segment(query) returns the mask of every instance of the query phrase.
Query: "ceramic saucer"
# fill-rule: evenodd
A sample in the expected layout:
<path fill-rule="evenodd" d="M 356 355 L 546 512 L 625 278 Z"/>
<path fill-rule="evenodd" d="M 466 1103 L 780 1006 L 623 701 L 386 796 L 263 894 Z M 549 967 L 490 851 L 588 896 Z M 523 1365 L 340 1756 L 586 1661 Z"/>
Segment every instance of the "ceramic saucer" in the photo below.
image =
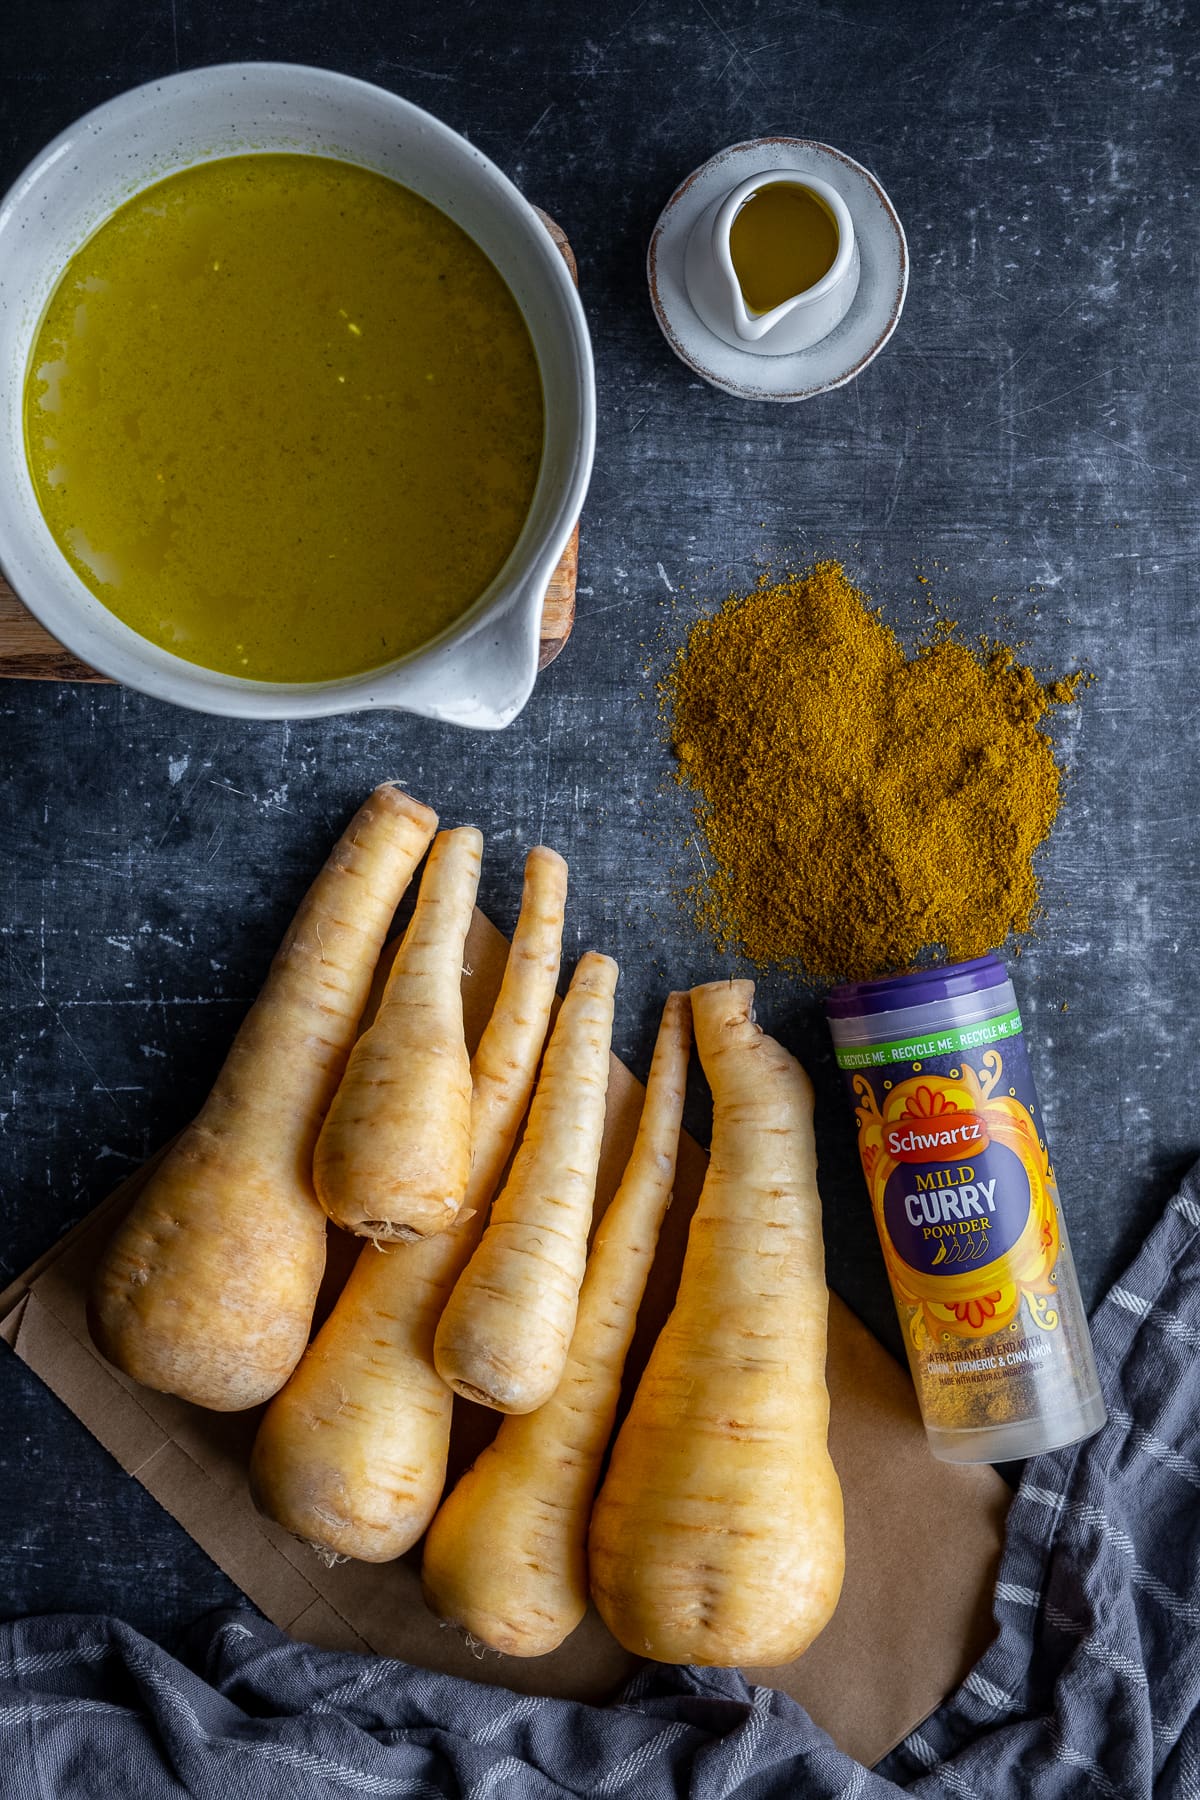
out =
<path fill-rule="evenodd" d="M 827 145 L 805 138 L 769 137 L 734 144 L 713 157 L 678 186 L 656 224 L 647 258 L 650 293 L 657 319 L 672 349 L 686 365 L 714 386 L 741 398 L 797 402 L 852 381 L 886 344 L 899 322 L 908 283 L 908 251 L 903 227 L 886 193 L 872 174 L 859 163 Z M 709 204 L 750 175 L 779 168 L 823 179 L 836 189 L 850 210 L 861 257 L 861 277 L 855 300 L 843 321 L 818 344 L 800 352 L 778 355 L 728 346 L 703 323 L 690 302 L 684 279 L 685 251 L 693 226 Z"/>

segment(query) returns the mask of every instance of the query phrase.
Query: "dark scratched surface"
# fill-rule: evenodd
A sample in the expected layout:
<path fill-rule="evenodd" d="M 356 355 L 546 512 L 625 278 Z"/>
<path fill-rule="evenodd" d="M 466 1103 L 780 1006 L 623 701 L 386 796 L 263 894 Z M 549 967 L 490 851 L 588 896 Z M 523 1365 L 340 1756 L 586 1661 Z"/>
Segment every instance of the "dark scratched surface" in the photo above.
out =
<path fill-rule="evenodd" d="M 23 1268 L 184 1122 L 202 1097 L 304 886 L 362 794 L 389 776 L 487 835 L 481 904 L 503 927 L 512 924 L 524 848 L 544 838 L 571 861 L 570 951 L 599 946 L 622 961 L 617 1048 L 643 1074 L 663 991 L 738 968 L 698 936 L 673 895 L 697 860 L 656 715 L 653 680 L 690 617 L 772 563 L 838 553 L 907 634 L 929 594 L 968 629 L 1022 638 L 1040 670 L 1091 667 L 1099 677 L 1062 730 L 1067 802 L 1043 863 L 1044 921 L 1013 963 L 1084 1286 L 1091 1299 L 1118 1273 L 1197 1149 L 1196 919 L 1200 705 L 1196 687 L 1198 14 L 1151 0 L 981 0 L 815 6 L 671 0 L 529 9 L 450 0 L 437 7 L 304 0 L 256 5 L 170 0 L 29 0 L 8 10 L 0 69 L 0 186 L 78 113 L 142 79 L 227 58 L 277 58 L 329 65 L 392 87 L 465 132 L 565 226 L 575 247 L 597 355 L 600 446 L 584 522 L 578 627 L 518 722 L 493 741 L 399 716 L 263 725 L 198 718 L 119 690 L 0 682 L 3 860 L 0 1110 L 0 1286 Z M 701 385 L 669 354 L 646 303 L 643 254 L 657 213 L 680 178 L 725 143 L 772 131 L 827 139 L 876 171 L 908 228 L 913 278 L 900 332 L 854 386 L 794 409 L 741 403 Z M 16 1359 L 0 1354 L 0 1610 L 111 1609 L 161 1636 L 235 1593 L 227 1579 Z M 771 976 L 760 987 L 761 1018 L 806 1060 L 817 1080 L 831 1282 L 894 1345 L 894 1323 L 815 995 Z"/>

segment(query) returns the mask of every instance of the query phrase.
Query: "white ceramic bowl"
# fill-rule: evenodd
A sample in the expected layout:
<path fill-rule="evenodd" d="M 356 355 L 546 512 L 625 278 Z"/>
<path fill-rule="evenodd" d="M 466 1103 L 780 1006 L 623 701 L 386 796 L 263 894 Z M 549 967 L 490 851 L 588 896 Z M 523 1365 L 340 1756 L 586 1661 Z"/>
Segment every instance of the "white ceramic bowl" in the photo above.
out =
<path fill-rule="evenodd" d="M 0 567 L 23 602 L 56 638 L 98 671 L 152 695 L 205 712 L 256 718 L 304 717 L 386 706 L 488 730 L 505 726 L 526 702 L 536 677 L 543 595 L 583 505 L 594 449 L 594 368 L 583 310 L 563 260 L 532 207 L 486 157 L 434 117 L 385 90 L 333 72 L 283 64 L 249 63 L 204 68 L 137 88 L 98 108 L 58 137 L 21 176 L 0 205 Z M 469 611 L 429 645 L 377 671 L 325 683 L 289 684 L 251 681 L 199 668 L 144 640 L 99 603 L 64 559 L 39 512 L 23 449 L 22 396 L 33 339 L 52 290 L 72 254 L 109 214 L 136 192 L 189 165 L 235 154 L 274 151 L 317 153 L 364 165 L 413 189 L 452 217 L 493 260 L 523 311 L 540 365 L 545 401 L 544 457 L 529 515 L 506 565 Z M 397 543 L 397 593 L 402 594 L 403 544 Z"/>

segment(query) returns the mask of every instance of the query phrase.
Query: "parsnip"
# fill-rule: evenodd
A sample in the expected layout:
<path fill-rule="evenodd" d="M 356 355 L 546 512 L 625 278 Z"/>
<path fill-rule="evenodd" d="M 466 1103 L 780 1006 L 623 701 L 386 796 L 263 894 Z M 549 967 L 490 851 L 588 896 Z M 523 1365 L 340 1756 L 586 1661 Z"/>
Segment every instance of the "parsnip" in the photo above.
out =
<path fill-rule="evenodd" d="M 690 1008 L 687 994 L 672 994 L 666 1004 L 651 1067 L 638 1133 L 622 1182 L 599 1225 L 581 1288 L 577 1321 L 564 1376 L 552 1397 L 534 1413 L 505 1417 L 497 1436 L 443 1503 L 426 1538 L 422 1575 L 426 1600 L 433 1610 L 499 1652 L 533 1657 L 553 1651 L 584 1617 L 588 1596 L 586 1543 L 591 1502 L 616 1412 L 622 1372 L 675 1174 L 690 1038 Z"/>
<path fill-rule="evenodd" d="M 104 1355 L 135 1380 L 217 1410 L 241 1410 L 265 1400 L 284 1383 L 305 1347 L 324 1261 L 326 1220 L 313 1191 L 311 1169 L 316 1136 L 347 1059 L 385 935 L 399 900 L 436 827 L 436 814 L 394 787 L 385 785 L 360 808 L 302 903 L 263 988 L 240 1030 L 207 1102 L 150 1179 L 104 1253 L 92 1291 L 89 1316 L 93 1338 Z"/>
<path fill-rule="evenodd" d="M 439 833 L 424 872 L 414 914 L 395 958 L 376 1017 L 355 1046 L 317 1143 L 313 1174 L 317 1195 L 331 1220 L 349 1231 L 377 1240 L 411 1240 L 444 1231 L 454 1221 L 464 1201 L 471 1164 L 471 1076 L 463 1025 L 461 982 L 464 942 L 473 915 L 483 838 L 473 827 Z"/>
<path fill-rule="evenodd" d="M 619 1436 L 593 1513 L 589 1544 L 592 1595 L 608 1627 L 627 1650 L 659 1660 L 699 1664 L 782 1664 L 800 1655 L 831 1617 L 840 1591 L 844 1561 L 842 1495 L 827 1449 L 828 1399 L 825 1377 L 827 1303 L 809 1080 L 793 1058 L 752 1024 L 753 983 L 735 980 L 697 988 L 692 995 L 696 1043 L 715 1099 L 711 1162 L 690 1233 L 676 1305 L 657 1342 Z"/>
<path fill-rule="evenodd" d="M 346 1288 L 295 1373 L 264 1414 L 251 1459 L 251 1489 L 260 1508 L 292 1533 L 329 1552 L 375 1563 L 400 1556 L 425 1532 L 443 1491 L 453 1396 L 433 1368 L 433 1338 L 440 1313 L 482 1230 L 490 1203 L 529 1103 L 556 990 L 567 884 L 567 865 L 554 851 L 538 846 L 527 857 L 521 909 L 498 998 L 472 1061 L 472 1168 L 464 1207 L 452 1228 L 424 1241 L 380 1250 L 364 1245 Z"/>
<path fill-rule="evenodd" d="M 527 1413 L 548 1400 L 561 1378 L 571 1340 L 584 1268 L 604 1122 L 617 965 L 609 958 L 589 952 L 579 962 L 550 1038 L 521 1148 L 480 1243 L 450 1297 L 435 1337 L 435 1362 L 441 1377 L 461 1395 L 506 1412 Z"/>

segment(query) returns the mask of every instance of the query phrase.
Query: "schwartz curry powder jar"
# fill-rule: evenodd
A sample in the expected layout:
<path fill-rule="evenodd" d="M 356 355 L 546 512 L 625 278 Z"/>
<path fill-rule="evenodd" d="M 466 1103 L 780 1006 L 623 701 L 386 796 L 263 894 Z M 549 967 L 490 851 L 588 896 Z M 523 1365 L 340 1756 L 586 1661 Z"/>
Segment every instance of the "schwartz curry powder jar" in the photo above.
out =
<path fill-rule="evenodd" d="M 861 1162 L 931 1449 L 940 1460 L 964 1462 L 1017 1460 L 1072 1443 L 1100 1429 L 1106 1416 L 1013 987 L 1002 963 L 987 958 L 839 988 L 829 996 L 827 1011 L 837 1057 L 854 1102 Z"/>

